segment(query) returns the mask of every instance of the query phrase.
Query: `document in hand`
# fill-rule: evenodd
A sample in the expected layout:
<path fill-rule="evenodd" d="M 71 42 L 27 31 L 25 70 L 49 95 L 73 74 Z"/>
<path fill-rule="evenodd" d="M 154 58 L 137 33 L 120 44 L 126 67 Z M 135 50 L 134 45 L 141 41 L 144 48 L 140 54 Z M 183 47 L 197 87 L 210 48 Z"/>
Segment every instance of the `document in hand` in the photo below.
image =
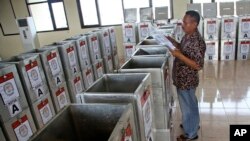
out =
<path fill-rule="evenodd" d="M 162 34 L 154 34 L 152 35 L 154 39 L 155 39 L 158 44 L 166 46 L 167 48 L 171 50 L 175 50 L 177 48 Z"/>

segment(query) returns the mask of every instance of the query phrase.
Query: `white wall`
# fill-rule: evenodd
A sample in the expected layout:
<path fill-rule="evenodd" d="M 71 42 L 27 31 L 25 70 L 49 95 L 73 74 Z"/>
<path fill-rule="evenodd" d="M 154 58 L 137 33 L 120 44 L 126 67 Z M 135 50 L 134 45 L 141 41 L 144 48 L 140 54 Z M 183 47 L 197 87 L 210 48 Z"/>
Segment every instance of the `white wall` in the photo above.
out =
<path fill-rule="evenodd" d="M 53 42 L 62 40 L 67 38 L 81 33 L 85 33 L 92 30 L 91 28 L 83 29 L 81 28 L 77 8 L 76 0 L 72 1 L 73 0 L 64 0 L 65 8 L 69 26 L 69 30 L 63 31 L 50 32 L 38 33 L 38 38 L 41 46 L 52 43 Z M 23 50 L 20 35 L 3 36 L 1 31 L 0 33 L 0 56 L 4 59 L 18 54 L 23 52 Z M 186 10 L 186 6 L 189 1 L 190 0 L 173 0 L 174 16 L 174 18 L 182 18 Z M 15 1 L 15 3 L 13 3 L 14 10 L 17 18 L 22 18 L 28 16 L 27 6 L 26 8 L 25 0 L 21 0 Z M 121 26 L 116 26 L 115 29 L 117 38 L 118 48 L 118 56 L 123 63 L 124 59 L 124 51 L 122 47 L 122 30 Z M 8 6 L 6 1 L 10 1 L 8 0 L 1 0 L 0 3 L 0 9 L 5 6 Z M 6 15 L 0 14 L 0 21 L 8 17 L 8 15 Z M 10 30 L 12 29 L 8 29 L 6 30 Z M 2 2 L 5 1 L 5 3 Z"/>

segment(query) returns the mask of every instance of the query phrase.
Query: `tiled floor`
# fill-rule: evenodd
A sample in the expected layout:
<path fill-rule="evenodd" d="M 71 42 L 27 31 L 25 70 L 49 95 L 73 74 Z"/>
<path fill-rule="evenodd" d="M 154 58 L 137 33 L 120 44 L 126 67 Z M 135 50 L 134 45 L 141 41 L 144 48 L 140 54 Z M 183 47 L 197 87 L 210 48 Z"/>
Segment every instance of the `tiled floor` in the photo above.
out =
<path fill-rule="evenodd" d="M 198 133 L 199 137 L 198 141 L 229 141 L 229 124 L 250 124 L 250 60 L 248 61 L 223 61 L 205 62 L 204 69 L 200 73 L 200 84 L 196 91 L 196 93 L 199 103 L 200 117 L 201 119 L 200 123 L 201 127 Z M 175 102 L 173 118 L 174 122 L 174 130 L 175 138 L 179 135 L 183 133 L 182 129 L 178 126 L 181 122 L 181 114 L 178 103 L 178 99 L 176 98 Z"/>

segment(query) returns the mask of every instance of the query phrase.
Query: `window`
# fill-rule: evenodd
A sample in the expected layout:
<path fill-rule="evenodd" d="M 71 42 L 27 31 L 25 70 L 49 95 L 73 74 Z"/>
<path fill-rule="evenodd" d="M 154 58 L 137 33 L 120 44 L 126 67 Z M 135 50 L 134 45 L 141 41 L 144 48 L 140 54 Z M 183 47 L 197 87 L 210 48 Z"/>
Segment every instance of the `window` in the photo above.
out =
<path fill-rule="evenodd" d="M 155 11 L 155 7 L 169 6 L 168 7 L 168 18 L 171 18 L 171 8 L 170 4 L 171 6 L 170 0 L 152 0 L 153 7 L 153 11 Z"/>
<path fill-rule="evenodd" d="M 34 20 L 34 21 L 36 28 L 37 31 L 44 31 L 63 30 L 68 29 L 68 24 L 66 18 L 65 10 L 64 9 L 64 5 L 62 0 L 27 0 L 27 3 L 29 11 Z"/>
<path fill-rule="evenodd" d="M 124 21 L 124 12 L 123 14 L 124 9 L 133 8 L 137 8 L 137 15 L 138 23 L 140 18 L 139 13 L 139 9 L 145 7 L 154 7 L 152 8 L 163 6 L 167 6 L 169 7 L 168 11 L 169 17 L 170 19 L 172 14 L 171 11 L 171 0 L 77 0 L 77 1 L 81 23 L 82 27 L 102 26 L 111 25 L 122 24 Z"/>
<path fill-rule="evenodd" d="M 123 18 L 123 14 L 122 1 L 120 0 L 98 0 L 98 6 L 100 13 L 100 17 L 101 25 L 107 25 L 122 24 L 124 20 Z"/>
<path fill-rule="evenodd" d="M 213 1 L 211 0 L 192 0 L 192 3 L 211 3 Z"/>
<path fill-rule="evenodd" d="M 141 21 L 140 20 L 140 16 L 139 9 L 145 7 L 150 7 L 149 0 L 123 0 L 124 8 L 125 9 L 133 8 L 137 8 L 137 22 Z"/>
<path fill-rule="evenodd" d="M 216 3 L 217 1 L 217 9 L 218 13 L 217 11 L 218 15 L 216 16 L 221 17 L 220 14 L 220 3 L 223 2 L 221 3 L 226 2 L 234 2 L 234 15 L 236 15 L 236 1 L 241 1 L 239 0 L 215 0 Z"/>

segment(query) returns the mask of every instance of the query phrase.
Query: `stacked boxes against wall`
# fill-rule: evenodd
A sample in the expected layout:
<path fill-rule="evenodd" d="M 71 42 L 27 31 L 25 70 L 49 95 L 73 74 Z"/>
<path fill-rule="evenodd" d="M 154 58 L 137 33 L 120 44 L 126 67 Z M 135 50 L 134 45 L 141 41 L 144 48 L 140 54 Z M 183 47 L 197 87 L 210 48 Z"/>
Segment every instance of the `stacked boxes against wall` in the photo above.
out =
<path fill-rule="evenodd" d="M 86 36 L 88 44 L 89 53 L 92 66 L 95 78 L 95 80 L 96 80 L 102 77 L 104 73 L 104 68 L 103 59 L 102 61 L 100 46 L 98 37 L 97 33 L 93 32 L 88 32 L 90 33 L 84 34 Z"/>
<path fill-rule="evenodd" d="M 28 54 L 39 55 L 42 63 L 46 78 L 47 78 L 48 83 L 52 100 L 54 105 L 55 110 L 57 113 L 67 105 L 70 104 L 69 92 L 68 91 L 67 85 L 65 79 L 64 71 L 63 70 L 61 61 L 59 53 L 57 48 L 38 48 L 40 49 L 33 50 L 26 53 L 24 54 Z"/>
<path fill-rule="evenodd" d="M 124 55 L 125 60 L 128 60 L 132 55 L 135 50 L 135 45 L 136 45 L 138 41 L 137 36 L 137 27 L 136 23 L 137 19 L 137 10 L 136 8 L 132 8 L 130 9 L 126 9 L 124 10 L 125 14 L 125 23 L 122 24 L 123 35 L 123 39 Z"/>
<path fill-rule="evenodd" d="M 84 85 L 86 89 L 94 83 L 94 73 L 92 67 L 92 65 L 90 59 L 89 49 L 87 39 L 87 37 L 83 35 L 79 35 L 72 37 L 65 40 L 70 40 L 74 41 L 76 46 L 78 57 L 80 67 L 83 78 Z"/>
<path fill-rule="evenodd" d="M 118 70 L 119 68 L 119 63 L 118 50 L 116 38 L 116 35 L 114 27 L 109 27 L 110 40 L 111 44 L 111 48 L 113 60 L 113 66 L 114 70 Z"/>
<path fill-rule="evenodd" d="M 146 37 L 150 36 L 153 30 L 153 24 L 152 26 L 153 20 L 153 12 L 151 7 L 148 7 L 144 8 L 140 8 L 140 23 L 138 23 L 138 29 L 139 41 L 141 41 L 145 39 Z"/>
<path fill-rule="evenodd" d="M 205 60 L 219 60 L 219 23 L 220 21 L 216 18 L 217 16 L 217 3 L 204 3 L 203 6 L 203 15 L 205 19 L 204 20 L 204 38 L 206 43 L 206 47 Z"/>
<path fill-rule="evenodd" d="M 29 54 L 20 54 L 22 55 L 15 56 L 7 60 L 5 60 L 6 63 L 10 63 L 15 64 L 17 68 L 23 84 L 26 96 L 37 127 L 39 129 L 45 126 L 52 118 L 55 114 L 55 112 L 50 93 L 49 89 L 45 75 L 39 55 Z"/>
<path fill-rule="evenodd" d="M 238 1 L 236 2 L 237 12 L 236 10 L 238 17 L 239 15 L 238 32 L 238 41 L 237 60 L 246 60 L 250 59 L 250 15 L 249 17 L 250 12 L 249 5 L 250 5 L 250 1 Z"/>
<path fill-rule="evenodd" d="M 95 32 L 98 36 L 100 47 L 101 55 L 103 60 L 105 71 L 105 73 L 113 73 L 113 60 L 111 45 L 109 32 L 108 28 L 102 28 L 100 29 L 95 30 L 92 32 Z"/>
<path fill-rule="evenodd" d="M 72 102 L 76 102 L 76 94 L 83 92 L 84 90 L 83 80 L 79 65 L 78 61 L 76 48 L 75 43 L 74 41 L 61 41 L 50 45 L 46 45 L 45 49 L 57 48 L 59 52 L 61 61 L 62 61 L 62 67 L 64 71 L 67 84 L 70 96 Z"/>
<path fill-rule="evenodd" d="M 237 18 L 232 16 L 228 17 L 223 16 L 221 20 L 221 44 L 220 59 L 223 60 L 233 60 L 235 59 L 236 51 L 236 34 Z"/>
<path fill-rule="evenodd" d="M 220 3 L 220 16 L 222 17 L 221 20 L 221 43 L 220 48 L 221 46 L 220 53 L 220 59 L 223 60 L 233 60 L 235 59 L 236 51 L 236 32 L 237 22 L 237 18 L 231 15 L 234 15 L 234 2 L 228 2 L 226 3 Z"/>
<path fill-rule="evenodd" d="M 37 130 L 32 116 L 29 108 L 19 76 L 15 65 L 11 64 L 1 63 L 0 66 L 0 91 L 1 95 L 0 106 L 0 118 L 3 131 L 5 131 L 6 135 L 6 139 L 13 141 L 21 140 L 23 141 L 27 141 Z"/>

